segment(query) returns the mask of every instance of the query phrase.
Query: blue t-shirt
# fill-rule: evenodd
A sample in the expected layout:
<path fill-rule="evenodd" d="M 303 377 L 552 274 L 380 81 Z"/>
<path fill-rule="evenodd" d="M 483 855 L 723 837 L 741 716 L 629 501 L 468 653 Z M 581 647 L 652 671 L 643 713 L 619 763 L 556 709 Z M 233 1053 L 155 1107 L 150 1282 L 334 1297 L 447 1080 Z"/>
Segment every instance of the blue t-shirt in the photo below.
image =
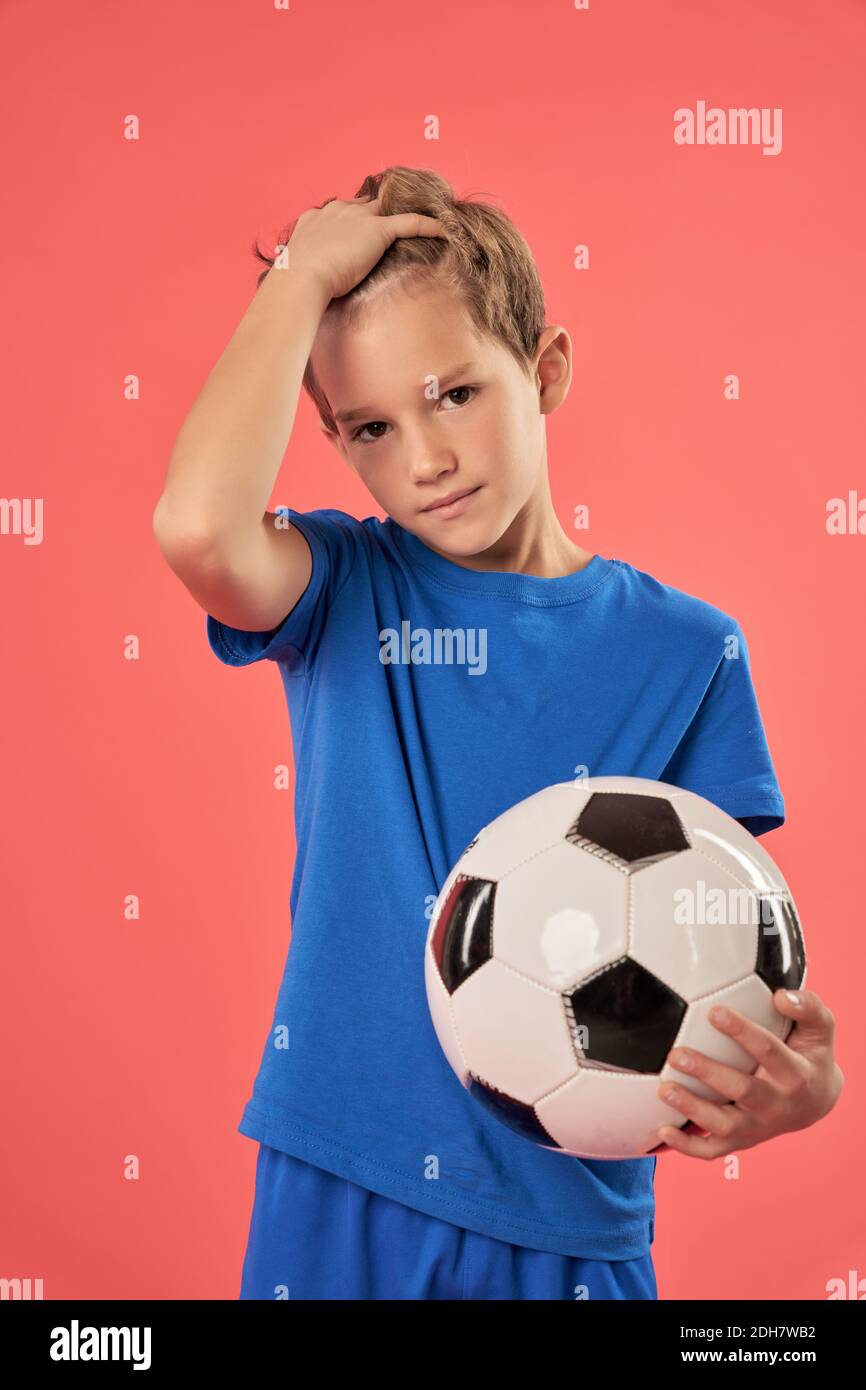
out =
<path fill-rule="evenodd" d="M 785 811 L 757 705 L 744 635 L 733 618 L 621 561 L 597 555 L 579 573 L 553 578 L 468 569 L 441 556 L 390 518 L 358 520 L 340 510 L 285 511 L 309 542 L 314 564 L 306 591 L 278 628 L 246 633 L 207 617 L 207 639 L 221 661 L 238 667 L 266 657 L 277 662 L 288 704 L 295 764 L 296 858 L 290 896 L 292 932 L 288 958 L 254 1088 L 238 1131 L 442 1220 L 515 1244 L 589 1259 L 628 1259 L 647 1254 L 653 1237 L 655 1155 L 632 1160 L 584 1160 L 541 1148 L 497 1121 L 460 1085 L 438 1042 L 426 1001 L 423 955 L 433 902 L 454 863 L 481 827 L 539 788 L 583 776 L 628 775 L 669 782 L 706 796 L 757 835 L 783 824 Z"/>

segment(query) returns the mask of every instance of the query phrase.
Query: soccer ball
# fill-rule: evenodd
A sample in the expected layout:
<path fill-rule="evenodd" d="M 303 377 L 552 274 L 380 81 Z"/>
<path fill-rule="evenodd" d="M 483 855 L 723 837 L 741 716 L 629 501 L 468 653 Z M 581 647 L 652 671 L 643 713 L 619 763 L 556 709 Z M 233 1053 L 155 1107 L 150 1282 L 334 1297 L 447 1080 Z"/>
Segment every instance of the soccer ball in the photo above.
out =
<path fill-rule="evenodd" d="M 507 810 L 478 833 L 449 873 L 434 904 L 425 950 L 425 980 L 432 1021 L 445 1055 L 461 1083 L 489 1112 L 520 1135 L 548 1149 L 584 1158 L 632 1158 L 662 1148 L 656 1131 L 663 1123 L 683 1128 L 690 1122 L 657 1095 L 660 1081 L 670 1079 L 719 1104 L 729 1102 L 714 1089 L 665 1063 L 670 1049 L 678 1043 L 751 1074 L 758 1066 L 751 1054 L 709 1022 L 708 1009 L 722 1001 L 785 1040 L 793 1024 L 773 1007 L 773 990 L 801 987 L 807 974 L 804 942 L 792 895 L 775 863 L 748 830 L 708 800 L 672 785 L 634 777 L 601 777 L 550 785 Z"/>

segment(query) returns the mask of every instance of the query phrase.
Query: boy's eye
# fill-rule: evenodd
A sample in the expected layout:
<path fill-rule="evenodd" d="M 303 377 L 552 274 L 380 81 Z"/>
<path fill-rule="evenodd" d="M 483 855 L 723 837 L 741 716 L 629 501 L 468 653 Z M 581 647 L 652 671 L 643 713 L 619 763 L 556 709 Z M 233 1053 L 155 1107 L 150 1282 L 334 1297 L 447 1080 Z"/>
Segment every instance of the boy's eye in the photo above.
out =
<path fill-rule="evenodd" d="M 446 391 L 442 399 L 445 400 L 451 396 L 463 392 L 473 392 L 476 388 L 466 385 L 468 386 L 459 386 Z M 463 401 L 454 403 L 459 406 L 468 402 Z"/>
<path fill-rule="evenodd" d="M 352 436 L 353 441 L 358 440 L 365 443 L 375 441 L 361 439 L 363 432 L 367 430 L 376 428 L 378 426 L 385 426 L 386 422 L 380 421 L 373 421 L 357 429 Z M 381 435 L 377 435 L 373 438 L 381 438 Z"/>
<path fill-rule="evenodd" d="M 357 429 L 351 436 L 353 442 L 371 443 L 384 436 L 380 433 L 375 435 L 371 438 L 362 438 L 366 430 L 373 430 L 379 427 L 385 429 L 389 428 L 386 421 L 372 421 Z M 469 385 L 450 388 L 440 399 L 445 401 L 454 396 L 467 392 L 476 393 L 478 388 Z M 452 409 L 458 409 L 469 402 L 465 400 L 451 401 Z"/>

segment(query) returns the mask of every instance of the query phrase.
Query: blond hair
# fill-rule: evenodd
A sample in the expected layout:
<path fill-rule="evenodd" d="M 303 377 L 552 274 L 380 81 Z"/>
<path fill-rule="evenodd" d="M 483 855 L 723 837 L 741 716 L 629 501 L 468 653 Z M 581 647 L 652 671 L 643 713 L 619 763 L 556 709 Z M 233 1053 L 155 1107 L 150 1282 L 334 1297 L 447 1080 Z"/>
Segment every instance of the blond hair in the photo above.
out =
<path fill-rule="evenodd" d="M 397 238 L 368 273 L 347 295 L 332 301 L 326 313 L 338 313 L 352 323 L 376 289 L 402 276 L 439 281 L 460 295 L 475 329 L 502 342 L 527 374 L 539 337 L 545 325 L 545 302 L 540 278 L 529 246 L 508 216 L 491 204 L 456 198 L 451 186 L 435 171 L 394 165 L 377 174 L 367 175 L 355 197 L 379 197 L 381 215 L 414 212 L 440 219 L 448 238 L 428 237 Z M 315 375 L 310 358 L 304 372 L 303 385 L 316 406 L 324 427 L 336 433 L 338 428 L 329 403 Z M 256 282 L 260 286 L 275 262 L 254 244 L 254 255 L 267 266 Z M 279 243 L 288 245 L 295 222 L 280 234 Z"/>

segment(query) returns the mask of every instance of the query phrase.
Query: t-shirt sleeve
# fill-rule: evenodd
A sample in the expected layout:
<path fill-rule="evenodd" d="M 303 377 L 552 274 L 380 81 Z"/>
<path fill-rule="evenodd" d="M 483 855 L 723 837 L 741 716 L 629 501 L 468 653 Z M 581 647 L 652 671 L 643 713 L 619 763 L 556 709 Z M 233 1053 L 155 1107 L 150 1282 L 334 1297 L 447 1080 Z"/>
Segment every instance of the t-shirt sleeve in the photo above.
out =
<path fill-rule="evenodd" d="M 706 797 L 746 827 L 755 837 L 783 825 L 787 815 L 766 738 L 752 678 L 747 643 L 739 624 L 730 619 L 720 642 L 721 655 L 705 693 L 689 725 L 659 779 Z"/>
<path fill-rule="evenodd" d="M 226 665 L 243 666 L 264 659 L 285 663 L 289 668 L 306 669 L 314 658 L 330 608 L 348 579 L 357 553 L 359 521 L 336 509 L 323 509 L 302 513 L 290 508 L 281 508 L 280 512 L 303 534 L 310 548 L 312 559 L 311 573 L 306 589 L 279 625 L 265 632 L 234 628 L 206 614 L 206 630 L 210 648 Z"/>

